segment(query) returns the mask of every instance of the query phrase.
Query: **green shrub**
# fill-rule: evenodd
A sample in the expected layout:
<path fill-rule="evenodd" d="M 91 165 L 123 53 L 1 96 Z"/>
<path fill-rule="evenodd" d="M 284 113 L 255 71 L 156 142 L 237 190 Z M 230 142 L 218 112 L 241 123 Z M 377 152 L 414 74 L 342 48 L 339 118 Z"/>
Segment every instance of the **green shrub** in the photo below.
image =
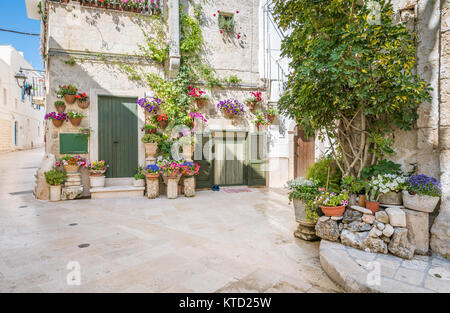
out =
<path fill-rule="evenodd" d="M 402 174 L 401 165 L 393 162 L 385 160 L 381 160 L 377 164 L 365 167 L 361 170 L 360 175 L 362 179 L 366 180 L 370 179 L 375 176 L 380 175 L 391 174 L 400 175 Z"/>
<path fill-rule="evenodd" d="M 321 187 L 326 187 L 328 174 L 328 168 L 330 168 L 330 175 L 328 185 L 328 191 L 340 192 L 340 185 L 342 177 L 342 173 L 334 160 L 330 159 L 323 158 L 318 161 L 308 168 L 308 172 L 306 178 L 314 181 L 318 181 Z"/>
<path fill-rule="evenodd" d="M 60 185 L 66 181 L 67 177 L 67 175 L 65 171 L 59 170 L 57 168 L 53 167 L 53 169 L 49 171 L 44 173 L 45 175 L 46 181 L 49 185 L 53 186 L 57 186 Z"/>

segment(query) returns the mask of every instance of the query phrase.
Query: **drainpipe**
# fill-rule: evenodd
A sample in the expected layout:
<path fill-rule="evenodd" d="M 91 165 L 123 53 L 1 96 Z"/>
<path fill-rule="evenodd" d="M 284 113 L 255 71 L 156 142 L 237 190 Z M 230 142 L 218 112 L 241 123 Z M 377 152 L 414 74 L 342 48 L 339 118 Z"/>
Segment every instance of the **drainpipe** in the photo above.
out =
<path fill-rule="evenodd" d="M 169 79 L 173 79 L 177 76 L 180 66 L 180 57 L 181 59 L 180 50 L 180 32 L 179 9 L 179 0 L 168 0 L 168 14 L 169 36 L 170 40 L 169 57 Z"/>

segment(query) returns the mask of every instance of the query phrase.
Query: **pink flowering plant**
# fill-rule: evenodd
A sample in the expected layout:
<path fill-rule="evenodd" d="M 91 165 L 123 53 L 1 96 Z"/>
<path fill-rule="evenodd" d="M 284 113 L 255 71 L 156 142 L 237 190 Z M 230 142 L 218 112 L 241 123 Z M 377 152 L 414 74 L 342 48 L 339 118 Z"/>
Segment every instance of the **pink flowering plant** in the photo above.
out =
<path fill-rule="evenodd" d="M 181 173 L 182 164 L 178 163 L 177 161 L 169 160 L 168 161 L 164 161 L 158 164 L 160 173 L 163 176 L 171 176 L 180 175 Z"/>
<path fill-rule="evenodd" d="M 241 115 L 245 113 L 244 105 L 237 100 L 233 99 L 226 99 L 228 100 L 223 100 L 218 103 L 217 106 L 218 109 L 229 114 L 237 115 Z"/>
<path fill-rule="evenodd" d="M 104 174 L 107 170 L 109 167 L 104 160 L 99 160 L 101 161 L 94 161 L 88 165 L 88 169 L 91 175 L 96 174 Z"/>
<path fill-rule="evenodd" d="M 202 121 L 206 123 L 207 123 L 207 120 L 201 112 L 193 112 L 189 113 L 190 117 L 192 120 L 197 119 Z"/>
<path fill-rule="evenodd" d="M 73 155 L 66 155 L 62 157 L 58 159 L 58 160 L 55 164 L 56 167 L 64 166 L 65 165 L 77 165 L 81 167 L 86 167 L 87 163 L 85 158 L 79 155 L 71 156 Z"/>
<path fill-rule="evenodd" d="M 192 176 L 200 174 L 199 173 L 200 167 L 197 163 L 191 162 L 186 162 L 181 165 L 181 173 L 186 176 L 188 177 Z"/>
<path fill-rule="evenodd" d="M 196 99 L 207 100 L 208 98 L 205 91 L 204 91 L 199 88 L 195 88 L 192 86 L 190 86 L 189 89 L 188 95 L 193 98 Z"/>
<path fill-rule="evenodd" d="M 44 120 L 66 120 L 68 119 L 68 115 L 65 113 L 59 113 L 53 112 L 46 114 L 44 118 L 46 119 Z"/>
<path fill-rule="evenodd" d="M 342 191 L 341 193 L 337 193 L 333 192 L 330 193 L 326 192 L 318 197 L 314 202 L 315 205 L 326 207 L 330 207 L 347 206 L 349 197 L 347 191 Z"/>

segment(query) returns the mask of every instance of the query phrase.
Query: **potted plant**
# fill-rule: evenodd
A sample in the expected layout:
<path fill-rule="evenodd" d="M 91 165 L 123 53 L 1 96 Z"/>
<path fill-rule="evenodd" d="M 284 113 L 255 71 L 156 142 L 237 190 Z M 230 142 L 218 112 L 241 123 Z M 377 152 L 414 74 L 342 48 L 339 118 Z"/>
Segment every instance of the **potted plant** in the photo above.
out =
<path fill-rule="evenodd" d="M 191 98 L 194 99 L 194 100 L 196 104 L 199 109 L 203 107 L 209 99 L 205 91 L 204 91 L 199 88 L 195 88 L 192 86 L 189 87 L 189 91 L 188 93 Z"/>
<path fill-rule="evenodd" d="M 168 125 L 168 118 L 167 114 L 163 113 L 157 116 L 157 120 L 160 128 L 162 129 L 166 129 Z"/>
<path fill-rule="evenodd" d="M 65 102 L 60 100 L 56 101 L 55 100 L 54 105 L 55 107 L 57 112 L 60 113 L 64 113 L 66 108 Z"/>
<path fill-rule="evenodd" d="M 227 33 L 233 33 L 235 29 L 235 23 L 234 18 L 232 15 L 228 15 L 220 14 L 219 12 L 218 23 L 220 33 L 226 32 Z"/>
<path fill-rule="evenodd" d="M 60 98 L 64 98 L 67 103 L 72 104 L 74 103 L 76 99 L 75 97 L 77 93 L 78 89 L 75 86 L 71 85 L 65 85 L 61 86 L 60 84 L 58 91 L 56 91 L 57 96 Z"/>
<path fill-rule="evenodd" d="M 238 100 L 228 99 L 227 100 L 223 100 L 218 103 L 217 106 L 218 109 L 224 112 L 224 113 L 228 118 L 232 118 L 236 116 L 239 116 L 245 113 L 245 110 L 243 104 L 241 104 Z"/>
<path fill-rule="evenodd" d="M 274 123 L 273 122 L 278 115 L 278 110 L 274 107 L 270 107 L 266 110 L 267 118 L 268 119 L 270 123 Z"/>
<path fill-rule="evenodd" d="M 67 177 L 67 176 L 66 172 L 56 169 L 58 168 L 53 167 L 53 169 L 44 173 L 46 180 L 47 184 L 50 185 L 50 201 L 60 201 L 61 199 L 61 185 L 66 181 Z"/>
<path fill-rule="evenodd" d="M 152 164 L 145 167 L 145 173 L 147 180 L 147 194 L 148 198 L 153 199 L 157 198 L 159 195 L 159 177 L 160 169 L 158 165 L 156 164 Z"/>
<path fill-rule="evenodd" d="M 294 209 L 297 222 L 307 222 L 315 224 L 316 220 L 312 218 L 314 216 L 318 213 L 312 214 L 314 213 L 308 211 L 315 211 L 315 206 L 310 202 L 315 200 L 320 194 L 318 182 L 302 178 L 297 178 L 292 180 L 288 181 L 285 187 L 289 192 L 289 202 L 293 202 Z"/>
<path fill-rule="evenodd" d="M 347 176 L 342 179 L 341 186 L 343 189 L 348 191 L 349 193 L 349 204 L 352 205 L 356 205 L 356 201 L 357 195 L 361 193 L 361 192 L 364 188 L 364 183 L 360 178 L 352 176 Z"/>
<path fill-rule="evenodd" d="M 71 111 L 72 112 L 68 112 L 67 115 L 72 125 L 75 126 L 75 127 L 80 125 L 82 120 L 84 116 L 82 113 Z"/>
<path fill-rule="evenodd" d="M 165 102 L 160 99 L 155 97 L 150 98 L 152 99 L 145 98 L 141 98 L 137 100 L 137 104 L 147 112 L 151 114 L 157 114 L 161 106 L 161 105 Z"/>
<path fill-rule="evenodd" d="M 91 188 L 95 188 L 104 187 L 105 185 L 105 174 L 109 166 L 108 164 L 107 166 L 104 160 L 99 160 L 101 161 L 94 161 L 88 165 L 90 184 Z"/>
<path fill-rule="evenodd" d="M 75 96 L 78 106 L 82 109 L 87 109 L 89 107 L 89 103 L 87 94 L 85 93 L 79 93 Z"/>
<path fill-rule="evenodd" d="M 45 115 L 45 120 L 52 120 L 53 125 L 56 127 L 61 127 L 64 121 L 67 120 L 67 116 L 68 117 L 66 113 L 60 113 L 52 112 Z"/>
<path fill-rule="evenodd" d="M 378 177 L 382 180 L 382 184 L 380 186 L 380 196 L 379 201 L 381 204 L 394 205 L 402 205 L 403 201 L 402 200 L 402 195 L 401 191 L 404 189 L 407 178 L 403 175 L 391 174 L 385 174 Z"/>
<path fill-rule="evenodd" d="M 324 214 L 324 215 L 329 216 L 342 216 L 348 203 L 348 194 L 345 190 L 337 194 L 333 192 L 331 193 L 327 192 L 319 196 L 313 203 L 319 206 Z"/>
<path fill-rule="evenodd" d="M 258 131 L 263 131 L 266 126 L 269 125 L 269 122 L 265 116 L 263 112 L 259 111 L 258 110 L 255 114 L 255 119 L 253 122 L 256 127 Z"/>
<path fill-rule="evenodd" d="M 146 156 L 148 158 L 154 160 L 157 152 L 158 152 L 158 145 L 160 142 L 162 137 L 158 134 L 152 133 L 151 134 L 147 134 L 142 137 L 142 142 L 144 143 Z"/>
<path fill-rule="evenodd" d="M 157 125 L 156 125 L 150 120 L 148 120 L 142 128 L 141 130 L 147 134 L 155 134 L 157 131 Z"/>
<path fill-rule="evenodd" d="M 380 185 L 381 187 L 382 183 L 381 178 L 380 180 L 381 175 L 377 175 L 379 176 L 373 178 L 370 181 L 366 182 L 365 189 L 365 207 L 370 210 L 375 214 L 379 209 Z"/>
<path fill-rule="evenodd" d="M 190 118 L 193 122 L 194 125 L 192 126 L 195 126 L 195 122 L 198 121 L 205 123 L 207 123 L 207 120 L 201 112 L 194 111 L 189 113 Z"/>
<path fill-rule="evenodd" d="M 74 173 L 78 172 L 78 171 L 81 165 L 81 167 L 86 167 L 86 159 L 79 155 L 72 156 L 70 155 L 66 155 L 61 158 L 59 158 L 55 165 L 58 167 L 63 166 L 66 172 L 69 173 Z"/>
<path fill-rule="evenodd" d="M 262 93 L 260 92 L 250 92 L 251 96 L 252 97 L 247 98 L 245 101 L 250 110 L 253 110 L 256 106 L 258 104 L 262 102 Z"/>
<path fill-rule="evenodd" d="M 195 195 L 195 178 L 194 176 L 199 174 L 200 167 L 197 163 L 191 162 L 186 162 L 182 164 L 181 169 L 181 173 L 184 177 L 183 186 L 184 184 L 184 193 L 185 197 L 194 197 Z"/>
<path fill-rule="evenodd" d="M 146 173 L 143 167 L 141 166 L 139 166 L 134 177 L 133 186 L 138 187 L 145 187 L 145 183 Z"/>
<path fill-rule="evenodd" d="M 168 199 L 174 199 L 178 197 L 178 184 L 181 177 L 182 176 L 181 171 L 181 165 L 177 161 L 167 160 L 169 161 L 164 161 L 160 163 L 161 165 L 158 164 L 160 168 L 160 172 L 166 185 L 166 192 Z"/>
<path fill-rule="evenodd" d="M 406 184 L 406 190 L 402 191 L 404 205 L 406 208 L 418 211 L 430 213 L 434 210 L 439 201 L 440 197 L 442 196 L 441 185 L 439 181 L 434 178 L 421 174 L 419 175 L 413 175 L 407 179 Z"/>

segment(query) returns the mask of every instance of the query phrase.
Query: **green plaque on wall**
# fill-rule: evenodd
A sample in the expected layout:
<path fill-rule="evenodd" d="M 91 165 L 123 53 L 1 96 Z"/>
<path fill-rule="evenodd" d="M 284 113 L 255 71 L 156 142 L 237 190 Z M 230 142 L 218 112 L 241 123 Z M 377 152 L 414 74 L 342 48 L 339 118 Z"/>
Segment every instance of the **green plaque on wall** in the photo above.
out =
<path fill-rule="evenodd" d="M 88 154 L 88 139 L 86 136 L 76 133 L 60 133 L 60 154 Z"/>

